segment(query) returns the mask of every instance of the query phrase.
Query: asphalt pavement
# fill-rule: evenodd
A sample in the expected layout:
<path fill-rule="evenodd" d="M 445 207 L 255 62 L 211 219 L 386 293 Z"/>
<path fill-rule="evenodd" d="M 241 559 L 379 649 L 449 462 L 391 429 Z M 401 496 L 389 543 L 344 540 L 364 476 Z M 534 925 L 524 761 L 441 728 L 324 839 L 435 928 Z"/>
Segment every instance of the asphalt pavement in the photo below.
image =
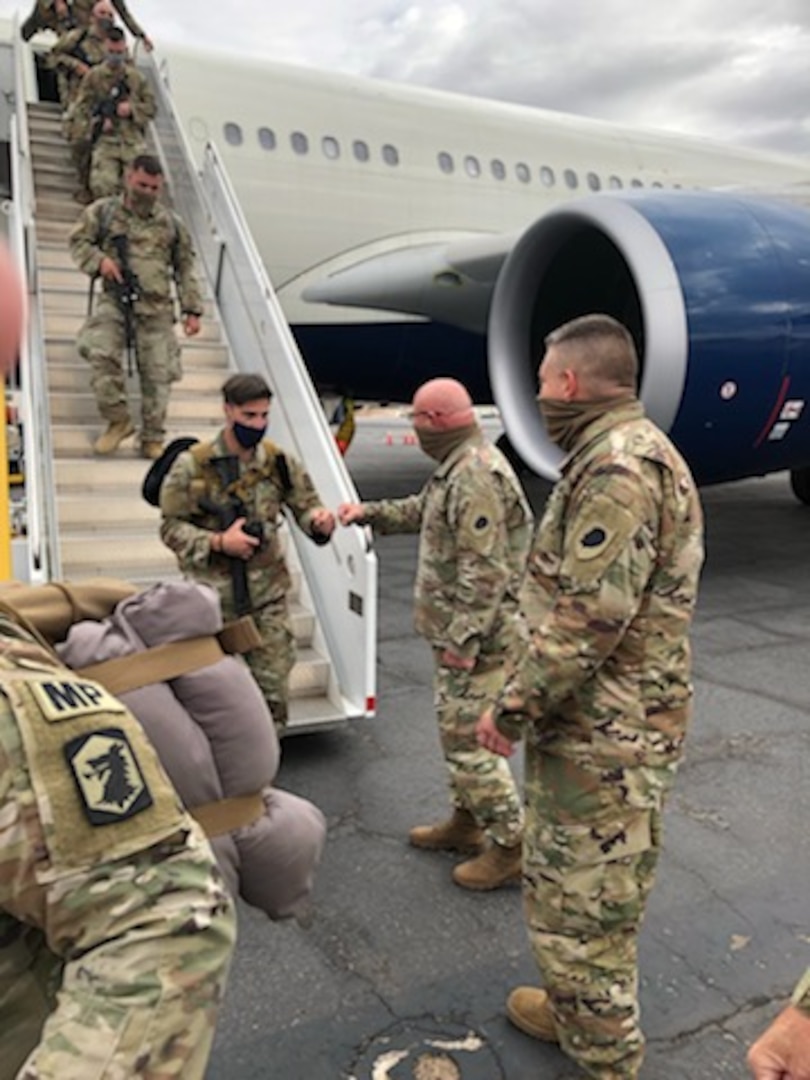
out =
<path fill-rule="evenodd" d="M 433 715 L 429 650 L 412 631 L 411 603 L 416 537 L 380 537 L 375 544 L 380 563 L 378 715 L 329 732 L 285 740 L 279 785 L 315 801 L 328 819 L 328 839 L 307 924 L 274 923 L 242 904 L 239 940 L 207 1080 L 571 1080 L 582 1075 L 556 1048 L 533 1041 L 512 1028 L 504 1016 L 504 998 L 516 984 L 538 982 L 523 926 L 519 888 L 474 895 L 452 884 L 453 855 L 418 851 L 407 846 L 408 828 L 447 816 L 446 784 Z M 696 708 L 687 754 L 666 814 L 665 851 L 640 942 L 641 1002 L 648 1049 L 642 1080 L 744 1080 L 746 1047 L 776 1013 L 810 959 L 810 559 L 810 509 L 794 501 L 785 475 L 705 489 L 708 553 L 694 629 Z M 408 439 L 406 422 L 385 416 L 362 420 L 346 461 L 364 498 L 418 491 L 432 465 Z M 541 505 L 544 489 L 539 484 L 531 495 Z"/>

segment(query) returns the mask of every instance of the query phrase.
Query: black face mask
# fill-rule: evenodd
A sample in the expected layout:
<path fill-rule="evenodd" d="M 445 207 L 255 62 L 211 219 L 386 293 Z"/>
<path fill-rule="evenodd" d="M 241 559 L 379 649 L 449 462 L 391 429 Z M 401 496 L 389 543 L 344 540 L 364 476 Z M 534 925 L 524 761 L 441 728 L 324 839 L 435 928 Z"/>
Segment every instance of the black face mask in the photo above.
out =
<path fill-rule="evenodd" d="M 105 35 L 114 27 L 115 23 L 113 19 L 106 17 L 99 19 L 97 24 L 100 31 Z"/>
<path fill-rule="evenodd" d="M 264 437 L 267 429 L 266 425 L 260 428 L 254 428 L 234 421 L 233 428 L 233 433 L 236 440 L 244 449 L 250 449 L 256 446 Z"/>

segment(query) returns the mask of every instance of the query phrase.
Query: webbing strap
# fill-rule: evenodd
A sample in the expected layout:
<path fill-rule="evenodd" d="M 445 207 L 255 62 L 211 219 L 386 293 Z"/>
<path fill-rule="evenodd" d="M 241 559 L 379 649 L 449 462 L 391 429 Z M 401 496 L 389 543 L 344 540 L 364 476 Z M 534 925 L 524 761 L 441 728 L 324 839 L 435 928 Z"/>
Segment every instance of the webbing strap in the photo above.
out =
<path fill-rule="evenodd" d="M 77 673 L 102 685 L 112 694 L 118 695 L 153 684 L 166 682 L 199 669 L 219 662 L 225 655 L 216 637 L 208 635 L 156 646 L 143 651 L 112 659 L 80 669 Z"/>
<path fill-rule="evenodd" d="M 204 804 L 198 807 L 189 809 L 189 813 L 199 822 L 208 837 L 214 837 L 226 834 L 237 828 L 252 824 L 264 814 L 265 807 L 261 792 L 248 795 L 228 798 Z"/>

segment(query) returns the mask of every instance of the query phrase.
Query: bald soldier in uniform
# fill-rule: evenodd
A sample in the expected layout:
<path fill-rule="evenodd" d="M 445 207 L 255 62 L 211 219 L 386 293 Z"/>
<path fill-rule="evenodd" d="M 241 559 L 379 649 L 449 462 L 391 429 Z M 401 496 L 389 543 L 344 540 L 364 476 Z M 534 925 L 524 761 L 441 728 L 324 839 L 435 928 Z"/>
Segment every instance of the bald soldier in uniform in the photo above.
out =
<path fill-rule="evenodd" d="M 421 492 L 408 498 L 339 506 L 341 524 L 369 524 L 381 533 L 420 532 L 420 547 L 415 592 L 415 626 L 432 647 L 435 667 L 434 687 L 440 739 L 449 775 L 453 813 L 448 822 L 411 829 L 410 842 L 417 847 L 473 853 L 476 857 L 454 867 L 453 880 L 461 887 L 485 891 L 520 881 L 522 818 L 520 798 L 508 764 L 476 743 L 475 724 L 482 710 L 501 690 L 505 658 L 518 644 L 518 593 L 524 576 L 532 529 L 532 515 L 516 477 L 503 455 L 486 439 L 478 426 L 467 389 L 455 380 L 442 378 L 426 382 L 415 394 L 412 413 L 415 433 L 423 450 L 437 461 L 437 468 Z"/>
<path fill-rule="evenodd" d="M 9 1080 L 114 1080 L 124 1077 L 203 1079 L 235 937 L 235 915 L 228 891 L 199 826 L 185 812 L 133 715 L 100 686 L 67 670 L 45 644 L 4 605 L 0 610 L 0 1079 Z M 7 372 L 15 361 L 22 329 L 22 294 L 19 279 L 5 248 L 0 244 L 0 371 Z"/>
<path fill-rule="evenodd" d="M 541 368 L 539 404 L 550 438 L 567 453 L 534 542 L 522 599 L 530 636 L 529 647 L 513 659 L 501 698 L 479 723 L 479 741 L 495 753 L 511 754 L 514 739 L 525 738 L 526 828 L 524 842 L 524 904 L 531 943 L 546 989 L 518 988 L 509 996 L 506 1012 L 516 1027 L 540 1039 L 557 1042 L 590 1076 L 604 1080 L 635 1080 L 644 1054 L 637 995 L 637 937 L 660 851 L 663 803 L 675 777 L 691 712 L 689 633 L 703 558 L 702 511 L 690 470 L 665 435 L 648 420 L 636 395 L 638 365 L 634 342 L 625 328 L 609 316 L 594 315 L 572 320 L 548 336 Z"/>

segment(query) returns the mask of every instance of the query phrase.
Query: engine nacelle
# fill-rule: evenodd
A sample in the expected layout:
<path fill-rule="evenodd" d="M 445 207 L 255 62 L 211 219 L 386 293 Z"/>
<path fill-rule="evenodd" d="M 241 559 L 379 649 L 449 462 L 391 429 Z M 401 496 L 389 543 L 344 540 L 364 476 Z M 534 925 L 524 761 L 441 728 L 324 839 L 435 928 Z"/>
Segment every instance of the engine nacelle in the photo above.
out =
<path fill-rule="evenodd" d="M 640 395 L 651 418 L 670 435 L 690 463 L 699 482 L 715 482 L 810 465 L 810 212 L 779 201 L 727 194 L 645 192 L 622 195 L 598 195 L 567 204 L 540 219 L 525 232 L 504 263 L 494 292 L 489 325 L 489 374 L 507 434 L 519 455 L 535 472 L 553 479 L 562 454 L 547 438 L 536 404 L 537 374 L 545 334 L 567 320 L 593 311 L 611 314 L 627 326 L 636 341 L 641 362 Z"/>

